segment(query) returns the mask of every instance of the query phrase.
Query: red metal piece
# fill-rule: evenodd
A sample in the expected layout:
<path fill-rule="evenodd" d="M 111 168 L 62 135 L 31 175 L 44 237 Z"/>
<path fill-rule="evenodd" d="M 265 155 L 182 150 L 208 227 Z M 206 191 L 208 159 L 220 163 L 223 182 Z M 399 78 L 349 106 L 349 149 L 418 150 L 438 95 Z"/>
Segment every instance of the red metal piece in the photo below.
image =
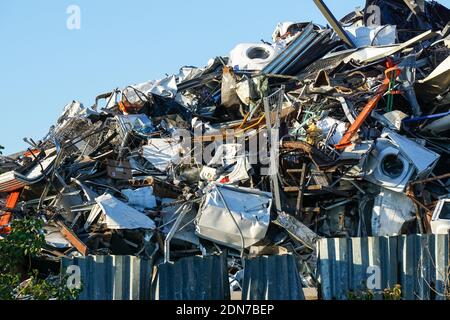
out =
<path fill-rule="evenodd" d="M 396 78 L 401 74 L 401 70 L 395 66 L 391 67 L 392 63 L 388 61 L 387 65 L 388 69 L 384 71 L 386 77 L 376 94 L 367 104 L 344 135 L 339 144 L 335 145 L 335 149 L 342 149 L 350 145 L 352 137 L 356 134 L 359 129 L 370 114 L 375 108 L 383 96 L 388 90 L 391 77 L 392 73 L 395 72 Z"/>
<path fill-rule="evenodd" d="M 0 234 L 6 234 L 10 233 L 11 230 L 9 224 L 12 218 L 12 213 L 10 212 L 6 212 L 0 211 Z M 9 194 L 6 200 L 6 208 L 10 209 L 14 209 L 18 202 L 20 194 L 20 191 L 14 191 Z"/>

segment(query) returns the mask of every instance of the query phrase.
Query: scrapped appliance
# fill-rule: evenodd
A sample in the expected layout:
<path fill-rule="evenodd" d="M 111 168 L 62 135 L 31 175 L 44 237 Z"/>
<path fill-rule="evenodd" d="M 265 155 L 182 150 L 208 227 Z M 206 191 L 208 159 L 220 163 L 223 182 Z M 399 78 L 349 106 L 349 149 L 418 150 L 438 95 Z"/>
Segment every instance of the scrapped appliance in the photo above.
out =
<path fill-rule="evenodd" d="M 270 214 L 272 203 L 272 198 L 270 193 L 266 193 L 246 188 L 240 188 L 217 184 L 213 184 L 207 194 L 197 216 L 197 228 L 196 232 L 199 236 L 234 248 L 243 249 L 247 248 L 263 239 L 267 231 L 270 221 Z"/>
<path fill-rule="evenodd" d="M 448 234 L 450 231 L 450 199 L 442 199 L 437 203 L 432 219 L 431 224 L 432 232 L 436 234 Z"/>

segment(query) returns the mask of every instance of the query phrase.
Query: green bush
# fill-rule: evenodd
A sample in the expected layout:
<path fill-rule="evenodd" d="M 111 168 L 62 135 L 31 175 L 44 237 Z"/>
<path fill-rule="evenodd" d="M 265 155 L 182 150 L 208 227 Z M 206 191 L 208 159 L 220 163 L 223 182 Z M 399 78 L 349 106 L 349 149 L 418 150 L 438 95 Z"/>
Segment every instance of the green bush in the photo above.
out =
<path fill-rule="evenodd" d="M 67 276 L 56 276 L 43 279 L 36 270 L 30 270 L 30 264 L 31 258 L 36 257 L 45 243 L 45 237 L 42 231 L 43 223 L 42 219 L 31 218 L 27 218 L 13 221 L 11 225 L 11 233 L 2 240 L 0 240 L 0 300 L 24 299 L 33 300 L 60 300 L 75 299 L 80 290 L 69 289 L 66 284 Z"/>
<path fill-rule="evenodd" d="M 379 291 L 375 292 L 371 290 L 351 291 L 347 293 L 347 298 L 350 300 L 373 300 L 375 296 L 375 294 L 382 294 L 383 300 L 401 300 L 402 296 L 401 285 L 397 284 L 394 288 L 387 288 L 382 291 Z"/>
<path fill-rule="evenodd" d="M 44 235 L 41 231 L 43 227 L 43 222 L 41 219 L 29 218 L 18 220 L 13 220 L 11 226 L 11 233 L 0 242 L 0 273 L 15 273 L 19 267 L 24 265 L 26 258 L 34 257 L 38 254 L 45 243 L 45 239 Z"/>

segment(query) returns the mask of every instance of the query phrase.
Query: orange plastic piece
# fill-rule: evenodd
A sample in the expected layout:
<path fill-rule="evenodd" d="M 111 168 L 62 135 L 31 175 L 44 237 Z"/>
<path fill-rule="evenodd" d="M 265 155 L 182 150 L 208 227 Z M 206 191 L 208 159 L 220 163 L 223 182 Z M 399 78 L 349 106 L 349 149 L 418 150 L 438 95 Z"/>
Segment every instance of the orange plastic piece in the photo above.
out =
<path fill-rule="evenodd" d="M 10 230 L 9 224 L 12 218 L 12 214 L 9 212 L 4 212 L 0 211 L 1 215 L 0 216 L 0 234 L 6 234 L 10 233 L 11 229 Z M 14 209 L 18 202 L 20 194 L 20 191 L 14 191 L 9 194 L 6 200 L 6 208 L 10 209 Z"/>
<path fill-rule="evenodd" d="M 29 157 L 33 155 L 35 156 L 40 155 L 38 154 L 42 151 L 38 150 L 31 150 L 31 153 L 30 151 L 26 151 L 24 154 L 24 156 Z"/>
<path fill-rule="evenodd" d="M 124 101 L 119 101 L 118 105 L 121 112 L 125 114 L 135 114 L 139 112 L 143 107 L 143 104 L 138 104 L 140 103 L 134 104 L 132 104 L 126 100 L 122 100 Z"/>
<path fill-rule="evenodd" d="M 391 77 L 393 72 L 395 72 L 395 79 L 400 75 L 401 71 L 398 67 L 394 66 L 393 67 L 389 67 L 392 63 L 388 62 L 388 69 L 385 70 L 385 75 L 386 77 L 376 94 L 367 104 L 344 135 L 339 144 L 335 145 L 335 149 L 341 149 L 345 148 L 351 144 L 351 140 L 356 133 L 370 114 L 375 108 L 383 96 L 388 90 Z"/>

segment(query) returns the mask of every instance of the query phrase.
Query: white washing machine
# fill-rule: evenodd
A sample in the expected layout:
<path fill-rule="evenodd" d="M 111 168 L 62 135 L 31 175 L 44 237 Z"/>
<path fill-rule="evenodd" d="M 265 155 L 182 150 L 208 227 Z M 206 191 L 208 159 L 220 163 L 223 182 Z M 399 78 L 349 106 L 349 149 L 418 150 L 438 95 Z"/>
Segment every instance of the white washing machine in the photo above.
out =
<path fill-rule="evenodd" d="M 389 139 L 379 138 L 374 149 L 371 153 L 368 160 L 367 167 L 369 174 L 364 178 L 373 183 L 396 192 L 403 192 L 412 175 L 414 174 L 415 167 L 409 160 Z"/>
<path fill-rule="evenodd" d="M 450 227 L 450 199 L 441 199 L 438 203 L 433 214 L 431 224 L 432 233 L 437 234 L 448 234 Z"/>
<path fill-rule="evenodd" d="M 260 71 L 265 67 L 278 55 L 279 51 L 270 45 L 266 44 L 243 43 L 236 46 L 230 53 L 230 60 L 229 65 L 235 69 L 244 70 L 251 70 Z"/>
<path fill-rule="evenodd" d="M 413 176 L 419 178 L 426 177 L 433 169 L 439 159 L 440 155 L 420 145 L 414 141 L 398 134 L 386 128 L 381 137 L 376 140 L 375 147 L 370 154 L 366 168 L 368 173 L 365 179 L 373 183 L 397 192 L 403 192 L 406 186 Z"/>

